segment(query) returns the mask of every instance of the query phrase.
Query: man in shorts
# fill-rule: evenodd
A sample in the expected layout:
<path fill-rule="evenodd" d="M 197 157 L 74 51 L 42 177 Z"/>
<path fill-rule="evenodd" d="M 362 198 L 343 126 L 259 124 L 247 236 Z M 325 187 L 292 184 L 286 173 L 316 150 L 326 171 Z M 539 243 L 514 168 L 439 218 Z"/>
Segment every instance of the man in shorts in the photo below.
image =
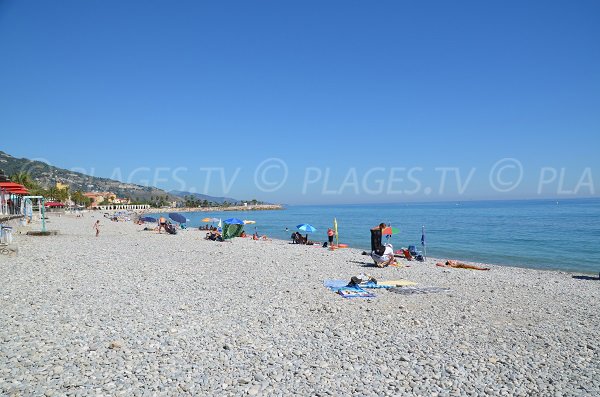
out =
<path fill-rule="evenodd" d="M 166 217 L 165 219 L 162 215 L 159 219 L 159 230 L 158 228 L 159 233 L 161 233 L 161 229 L 165 228 L 165 231 L 167 231 L 166 228 Z"/>

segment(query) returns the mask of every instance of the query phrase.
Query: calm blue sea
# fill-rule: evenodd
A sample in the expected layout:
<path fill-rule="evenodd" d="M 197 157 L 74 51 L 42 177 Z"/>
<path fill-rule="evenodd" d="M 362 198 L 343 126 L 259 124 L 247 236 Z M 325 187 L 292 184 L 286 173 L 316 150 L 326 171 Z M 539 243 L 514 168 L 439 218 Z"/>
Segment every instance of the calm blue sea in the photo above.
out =
<path fill-rule="evenodd" d="M 397 248 L 413 245 L 420 247 L 422 225 L 425 226 L 427 250 L 428 256 L 543 269 L 555 269 L 594 273 L 600 271 L 600 199 L 580 199 L 559 201 L 541 200 L 519 201 L 492 201 L 441 203 L 421 203 L 374 205 L 308 206 L 291 206 L 279 211 L 203 212 L 183 214 L 190 220 L 188 226 L 195 227 L 204 224 L 200 220 L 206 217 L 227 218 L 235 217 L 244 220 L 256 220 L 256 225 L 247 225 L 247 232 L 254 232 L 255 227 L 261 235 L 287 240 L 298 224 L 309 223 L 318 229 L 309 238 L 316 241 L 327 241 L 326 231 L 333 223 L 333 217 L 337 218 L 340 242 L 364 250 L 370 250 L 370 228 L 384 222 L 399 229 L 400 233 L 391 237 L 390 242 Z"/>

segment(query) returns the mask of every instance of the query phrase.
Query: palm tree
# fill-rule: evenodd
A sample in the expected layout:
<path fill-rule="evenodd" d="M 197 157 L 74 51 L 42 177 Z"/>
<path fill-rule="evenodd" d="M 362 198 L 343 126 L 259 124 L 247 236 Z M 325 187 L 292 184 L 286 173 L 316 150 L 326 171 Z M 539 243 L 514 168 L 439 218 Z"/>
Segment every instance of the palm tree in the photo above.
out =
<path fill-rule="evenodd" d="M 11 176 L 10 178 L 12 182 L 18 183 L 24 186 L 29 189 L 34 188 L 35 183 L 32 179 L 29 173 L 22 171 Z"/>
<path fill-rule="evenodd" d="M 58 189 L 58 197 L 59 201 L 64 202 L 69 199 L 70 193 L 70 189 L 68 186 L 62 189 Z"/>
<path fill-rule="evenodd" d="M 53 186 L 46 191 L 46 198 L 52 200 L 58 200 L 59 198 L 60 190 Z"/>
<path fill-rule="evenodd" d="M 78 190 L 73 193 L 71 197 L 74 202 L 79 205 L 89 206 L 90 203 L 91 205 L 91 199 L 85 196 L 82 191 Z"/>

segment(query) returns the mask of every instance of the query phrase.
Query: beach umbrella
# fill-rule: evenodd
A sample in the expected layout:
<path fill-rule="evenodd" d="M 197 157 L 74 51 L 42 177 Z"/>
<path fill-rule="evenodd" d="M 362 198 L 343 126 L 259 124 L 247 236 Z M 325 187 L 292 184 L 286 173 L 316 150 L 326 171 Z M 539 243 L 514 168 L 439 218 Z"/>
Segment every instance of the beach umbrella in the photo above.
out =
<path fill-rule="evenodd" d="M 224 221 L 224 223 L 229 224 L 231 224 L 244 225 L 244 221 L 241 220 L 237 218 L 229 218 Z"/>
<path fill-rule="evenodd" d="M 249 220 L 244 220 L 243 223 L 246 224 L 255 224 L 256 222 L 257 221 Z"/>
<path fill-rule="evenodd" d="M 186 217 L 180 214 L 176 213 L 170 213 L 168 214 L 169 218 L 178 223 L 186 223 L 187 221 Z"/>
<path fill-rule="evenodd" d="M 157 222 L 157 219 L 149 216 L 146 216 L 139 219 L 143 221 L 144 222 Z"/>
<path fill-rule="evenodd" d="M 399 232 L 400 232 L 398 228 L 388 226 L 382 230 L 382 235 L 388 235 L 399 234 Z"/>
<path fill-rule="evenodd" d="M 309 224 L 299 224 L 301 225 L 297 225 L 297 229 L 301 231 L 303 231 L 307 233 L 306 236 L 306 241 L 308 241 L 308 233 L 312 233 L 316 231 L 317 229 L 311 225 Z"/>
<path fill-rule="evenodd" d="M 317 229 L 311 225 L 309 224 L 299 224 L 301 225 L 297 225 L 297 229 L 301 231 L 303 231 L 307 233 L 312 233 L 316 231 Z"/>

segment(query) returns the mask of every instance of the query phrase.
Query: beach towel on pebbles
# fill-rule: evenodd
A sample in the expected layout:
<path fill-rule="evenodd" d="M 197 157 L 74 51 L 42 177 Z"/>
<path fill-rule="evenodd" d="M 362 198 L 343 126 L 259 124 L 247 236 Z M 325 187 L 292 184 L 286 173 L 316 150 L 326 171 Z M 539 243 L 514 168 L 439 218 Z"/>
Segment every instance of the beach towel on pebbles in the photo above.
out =
<path fill-rule="evenodd" d="M 348 285 L 348 281 L 342 280 L 331 279 L 327 279 L 323 283 L 325 287 L 335 292 L 338 289 L 344 287 Z"/>
<path fill-rule="evenodd" d="M 385 289 L 394 287 L 399 285 L 392 283 L 391 284 L 387 283 L 379 283 L 372 281 L 368 281 L 363 283 L 355 284 L 352 283 L 352 279 L 350 282 L 343 280 L 324 280 L 324 286 L 335 292 L 339 289 L 343 287 L 350 286 L 357 286 L 361 288 L 376 289 Z"/>
<path fill-rule="evenodd" d="M 370 298 L 375 297 L 375 295 L 357 286 L 349 286 L 348 281 L 342 280 L 324 280 L 324 286 L 332 291 L 337 293 L 345 298 Z"/>
<path fill-rule="evenodd" d="M 435 293 L 446 292 L 450 291 L 450 288 L 438 287 L 424 287 L 404 286 L 406 287 L 394 288 L 389 289 L 389 291 L 395 293 L 404 295 L 423 294 Z"/>
<path fill-rule="evenodd" d="M 340 295 L 345 298 L 372 298 L 376 296 L 372 293 L 367 291 L 357 286 L 346 286 L 338 289 L 337 292 Z"/>
<path fill-rule="evenodd" d="M 408 280 L 400 279 L 398 280 L 393 280 L 379 281 L 377 285 L 393 287 L 412 286 L 418 284 L 416 283 Z"/>

